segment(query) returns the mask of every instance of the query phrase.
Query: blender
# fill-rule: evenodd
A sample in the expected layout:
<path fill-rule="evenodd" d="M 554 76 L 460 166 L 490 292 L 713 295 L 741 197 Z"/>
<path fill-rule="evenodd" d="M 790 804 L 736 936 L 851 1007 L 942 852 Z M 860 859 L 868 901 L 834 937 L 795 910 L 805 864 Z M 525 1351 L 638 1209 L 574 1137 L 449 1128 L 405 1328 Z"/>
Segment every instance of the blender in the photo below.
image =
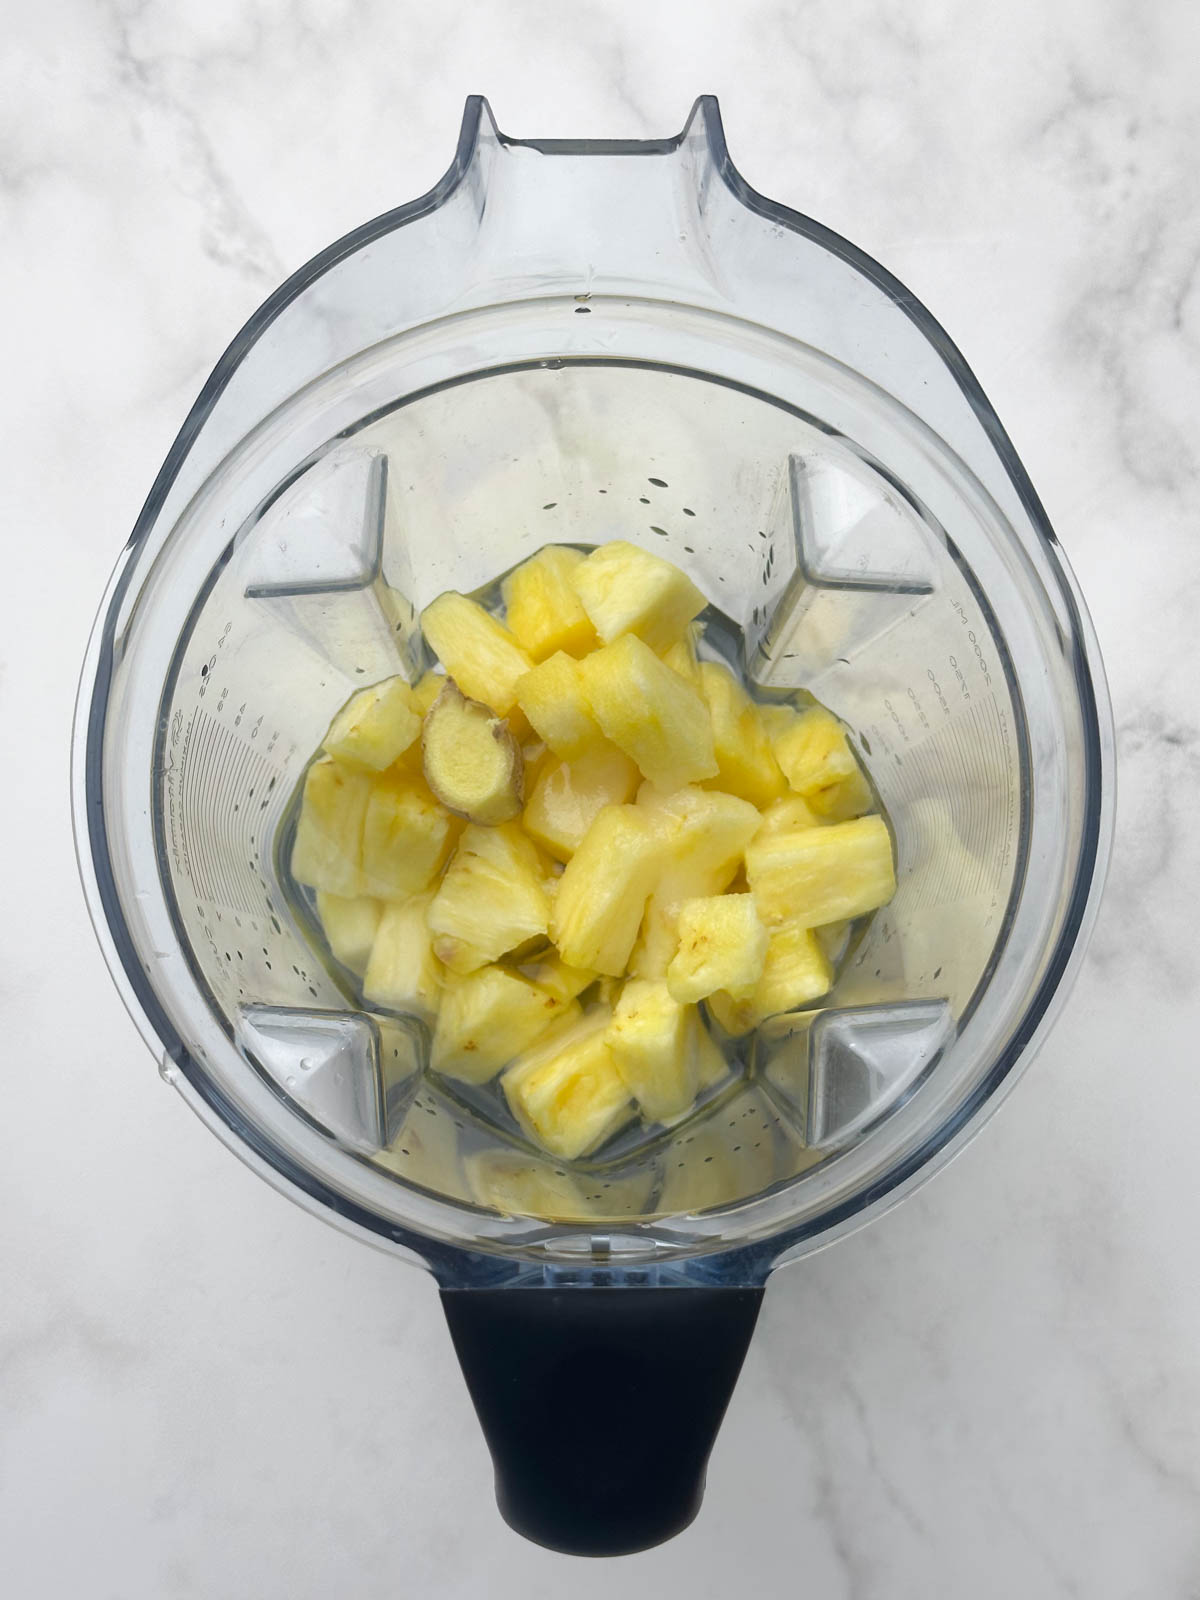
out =
<path fill-rule="evenodd" d="M 501 134 L 484 99 L 470 98 L 451 168 L 432 190 L 335 242 L 277 289 L 225 351 L 171 448 L 113 575 L 87 652 L 74 739 L 75 825 L 88 904 L 114 981 L 166 1079 L 234 1152 L 289 1197 L 432 1274 L 494 1462 L 499 1509 L 517 1531 L 558 1551 L 611 1555 L 652 1546 L 684 1528 L 700 1508 L 705 1466 L 772 1272 L 879 1214 L 941 1166 L 998 1106 L 1055 1017 L 1094 921 L 1113 822 L 1113 736 L 1096 643 L 1072 575 L 1012 444 L 959 352 L 923 306 L 881 266 L 825 227 L 754 192 L 730 162 L 715 99 L 699 98 L 679 136 L 650 141 L 525 140 Z M 354 690 L 398 672 L 414 681 L 430 662 L 418 616 L 444 590 L 477 591 L 548 542 L 591 548 L 619 537 L 670 558 L 704 591 L 708 623 L 762 699 L 809 692 L 843 719 L 894 831 L 898 888 L 893 901 L 854 931 L 830 994 L 814 1007 L 763 1022 L 682 1124 L 625 1130 L 584 1161 L 558 1163 L 428 1064 L 428 1033 L 417 1019 L 363 1008 L 286 868 L 299 781 L 332 716 Z"/>

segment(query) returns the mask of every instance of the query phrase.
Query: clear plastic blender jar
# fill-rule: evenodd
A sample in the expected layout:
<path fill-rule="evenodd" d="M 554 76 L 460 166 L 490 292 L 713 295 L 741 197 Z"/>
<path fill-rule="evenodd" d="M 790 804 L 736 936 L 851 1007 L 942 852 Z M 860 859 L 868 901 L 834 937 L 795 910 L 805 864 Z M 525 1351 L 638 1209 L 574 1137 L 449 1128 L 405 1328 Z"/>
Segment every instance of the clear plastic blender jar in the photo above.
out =
<path fill-rule="evenodd" d="M 825 228 L 753 192 L 729 161 L 715 100 L 702 98 L 679 137 L 650 142 L 526 142 L 501 135 L 484 100 L 469 100 L 454 163 L 431 193 L 366 225 L 318 256 L 271 296 L 222 357 L 165 461 L 112 580 L 87 655 L 75 739 L 75 824 L 89 905 L 115 981 L 167 1079 L 240 1157 L 297 1201 L 433 1272 L 494 1459 L 501 1511 L 524 1534 L 560 1550 L 612 1554 L 659 1542 L 697 1512 L 706 1462 L 771 1271 L 877 1214 L 943 1163 L 995 1107 L 1051 1021 L 1093 920 L 1109 842 L 1113 796 L 1111 723 L 1095 641 L 1071 574 L 1013 447 L 958 351 L 925 310 L 881 267 Z M 617 537 L 670 557 L 700 586 L 745 675 L 765 697 L 807 689 L 846 721 L 896 834 L 898 894 L 860 930 L 820 1008 L 765 1022 L 684 1124 L 623 1134 L 582 1163 L 557 1163 L 426 1067 L 427 1035 L 414 1019 L 362 1010 L 284 868 L 295 785 L 335 710 L 363 683 L 423 670 L 419 610 L 445 589 L 473 592 L 547 542 L 593 546 Z"/>

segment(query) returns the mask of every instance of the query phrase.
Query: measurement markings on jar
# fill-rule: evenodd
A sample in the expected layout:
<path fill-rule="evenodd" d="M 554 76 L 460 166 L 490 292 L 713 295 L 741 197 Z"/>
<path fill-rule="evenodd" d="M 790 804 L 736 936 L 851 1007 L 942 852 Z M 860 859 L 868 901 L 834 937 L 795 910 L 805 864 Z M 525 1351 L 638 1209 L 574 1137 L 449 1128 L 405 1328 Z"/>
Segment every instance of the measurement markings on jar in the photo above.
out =
<path fill-rule="evenodd" d="M 1016 811 L 1015 751 L 1011 750 L 1008 720 L 990 695 L 961 706 L 924 736 L 911 741 L 902 762 L 884 767 L 878 775 L 884 806 L 899 818 L 907 812 L 920 820 L 915 837 L 919 850 L 928 851 L 921 897 L 926 904 L 943 904 L 988 894 L 993 908 L 998 904 L 1011 867 Z M 962 848 L 947 848 L 955 839 Z"/>
<path fill-rule="evenodd" d="M 280 768 L 238 732 L 197 706 L 188 724 L 179 765 L 167 773 L 169 814 L 176 860 L 183 866 L 199 899 L 252 915 L 265 915 L 265 893 L 252 865 L 267 849 L 284 798 L 279 788 Z"/>

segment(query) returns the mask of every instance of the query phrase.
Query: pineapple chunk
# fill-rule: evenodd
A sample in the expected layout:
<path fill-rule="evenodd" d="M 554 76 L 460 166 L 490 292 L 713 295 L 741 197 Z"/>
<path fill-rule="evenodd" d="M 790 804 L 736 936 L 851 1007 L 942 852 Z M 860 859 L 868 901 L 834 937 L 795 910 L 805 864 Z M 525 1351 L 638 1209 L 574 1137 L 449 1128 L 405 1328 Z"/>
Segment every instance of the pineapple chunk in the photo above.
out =
<path fill-rule="evenodd" d="M 727 668 L 714 662 L 704 661 L 698 667 L 701 690 L 709 707 L 719 776 L 713 781 L 716 787 L 746 799 L 760 807 L 768 805 L 786 793 L 786 782 L 775 756 L 757 704 L 752 702 Z"/>
<path fill-rule="evenodd" d="M 398 675 L 363 689 L 352 697 L 334 718 L 324 740 L 326 754 L 350 767 L 375 773 L 389 766 L 414 744 L 420 734 L 422 711 L 409 684 Z"/>
<path fill-rule="evenodd" d="M 743 853 L 760 828 L 762 816 L 750 802 L 721 792 L 687 785 L 669 794 L 646 782 L 638 789 L 637 806 L 646 813 L 669 848 L 671 865 L 679 867 L 681 882 L 703 881 L 716 883 L 712 888 L 682 890 L 677 898 L 692 898 L 702 894 L 717 893 L 727 885 L 737 871 Z"/>
<path fill-rule="evenodd" d="M 442 982 L 442 968 L 433 953 L 427 917 L 432 894 L 425 894 L 401 903 L 391 903 L 384 907 L 363 980 L 363 994 L 368 1001 L 398 1012 L 429 1020 L 437 1013 Z"/>
<path fill-rule="evenodd" d="M 474 824 L 468 825 L 430 906 L 429 923 L 437 956 L 456 973 L 468 973 L 503 956 L 535 936 L 544 936 L 549 928 L 550 904 L 541 856 L 515 823 L 491 828 Z"/>
<path fill-rule="evenodd" d="M 589 656 L 580 664 L 584 686 L 596 718 L 607 737 L 635 761 L 645 777 L 665 792 L 718 773 L 711 721 L 704 699 L 635 635 L 627 634 Z"/>
<path fill-rule="evenodd" d="M 679 947 L 669 966 L 665 983 L 671 996 L 682 1003 L 693 1003 L 723 988 L 736 996 L 752 990 L 761 975 L 769 937 L 758 916 L 753 894 L 714 896 L 687 900 L 680 908 L 677 922 Z"/>
<path fill-rule="evenodd" d="M 667 650 L 708 602 L 701 592 L 682 571 L 664 559 L 624 541 L 614 541 L 595 549 L 570 575 L 585 610 L 605 644 L 625 634 L 635 634 L 655 650 Z"/>
<path fill-rule="evenodd" d="M 606 1038 L 619 1075 L 649 1121 L 662 1121 L 683 1115 L 693 1104 L 697 1088 L 697 1058 L 692 1046 L 693 1012 L 670 995 L 664 982 L 633 980 L 624 985 Z"/>
<path fill-rule="evenodd" d="M 761 719 L 774 748 L 778 740 L 791 729 L 799 713 L 793 705 L 788 703 L 772 702 L 759 704 L 759 711 Z"/>
<path fill-rule="evenodd" d="M 414 701 L 422 717 L 427 714 L 438 697 L 447 680 L 443 674 L 431 670 L 426 672 L 414 686 L 412 690 Z"/>
<path fill-rule="evenodd" d="M 543 742 L 532 739 L 522 745 L 525 781 L 525 791 L 528 796 L 534 785 L 543 773 L 556 759 Z"/>
<path fill-rule="evenodd" d="M 522 751 L 503 720 L 495 717 L 488 706 L 465 698 L 451 678 L 426 716 L 422 738 L 423 772 L 432 793 L 451 810 L 477 823 L 496 825 L 519 815 L 523 801 L 524 760 Z"/>
<path fill-rule="evenodd" d="M 873 802 L 870 788 L 848 743 L 843 725 L 822 706 L 813 706 L 792 717 L 787 727 L 774 738 L 775 754 L 791 788 L 809 802 L 813 810 L 828 820 L 839 821 L 859 816 L 870 810 Z"/>
<path fill-rule="evenodd" d="M 818 936 L 812 930 L 786 924 L 772 934 L 762 975 L 754 993 L 754 1004 L 760 1020 L 772 1015 L 803 1008 L 828 993 L 835 979 L 833 966 Z"/>
<path fill-rule="evenodd" d="M 318 913 L 331 951 L 336 959 L 356 973 L 362 973 L 368 962 L 383 908 L 380 900 L 365 896 L 346 898 L 318 890 L 316 898 Z"/>
<path fill-rule="evenodd" d="M 692 1051 L 699 1090 L 709 1089 L 729 1075 L 729 1063 L 723 1051 L 698 1011 L 692 1010 L 689 1047 Z"/>
<path fill-rule="evenodd" d="M 446 1076 L 477 1084 L 487 1081 L 530 1046 L 569 1006 L 579 1013 L 573 1002 L 564 1002 L 501 967 L 488 966 L 467 975 L 447 978 L 431 1047 L 431 1066 Z"/>
<path fill-rule="evenodd" d="M 852 924 L 848 921 L 843 920 L 815 928 L 814 933 L 823 951 L 831 963 L 836 967 L 846 953 Z"/>
<path fill-rule="evenodd" d="M 529 964 L 535 964 L 553 959 L 553 946 L 548 937 L 539 935 L 528 939 L 514 949 L 505 953 L 504 964 L 522 970 L 522 975 L 527 976 L 523 969 Z M 546 886 L 549 893 L 553 888 L 553 882 L 549 879 Z"/>
<path fill-rule="evenodd" d="M 439 596 L 420 615 L 426 640 L 465 695 L 482 702 L 504 717 L 515 705 L 517 681 L 532 668 L 532 661 L 506 628 L 472 599 L 452 591 Z"/>
<path fill-rule="evenodd" d="M 752 993 L 734 996 L 725 991 L 713 994 L 708 1001 L 709 1009 L 726 1033 L 736 1036 L 746 1033 L 771 1016 L 804 1008 L 828 992 L 834 980 L 833 967 L 818 937 L 809 929 L 793 924 L 787 924 L 771 933 L 762 973 Z"/>
<path fill-rule="evenodd" d="M 587 653 L 599 642 L 572 582 L 572 573 L 584 559 L 580 551 L 564 546 L 546 546 L 514 570 L 501 584 L 508 629 L 536 663 L 562 650 L 575 657 Z"/>
<path fill-rule="evenodd" d="M 776 1129 L 772 1127 L 773 1109 L 755 1090 L 744 1090 L 723 1105 L 721 1116 L 679 1135 L 665 1151 L 664 1181 L 655 1210 L 660 1214 L 700 1212 L 759 1194 L 784 1173 L 780 1169 Z"/>
<path fill-rule="evenodd" d="M 573 966 L 592 969 L 601 974 L 617 977 L 624 975 L 646 903 L 662 865 L 663 846 L 651 822 L 637 806 L 615 805 L 601 809 L 563 872 L 556 895 L 552 923 L 552 937 L 564 961 Z"/>
<path fill-rule="evenodd" d="M 700 670 L 696 647 L 699 625 L 693 622 L 669 648 L 662 652 L 662 661 L 695 689 L 702 693 Z"/>
<path fill-rule="evenodd" d="M 607 805 L 623 805 L 633 797 L 640 779 L 636 766 L 626 756 L 606 741 L 571 762 L 551 761 L 532 788 L 522 819 L 525 831 L 555 859 L 564 862 L 570 860 L 598 813 Z"/>
<path fill-rule="evenodd" d="M 460 1167 L 459 1150 L 459 1135 L 448 1107 L 423 1090 L 412 1103 L 399 1132 L 388 1147 L 376 1153 L 372 1159 L 378 1165 L 442 1197 L 467 1199 L 468 1193 Z"/>
<path fill-rule="evenodd" d="M 638 944 L 631 959 L 631 970 L 641 978 L 663 978 L 678 946 L 677 921 L 679 906 L 686 900 L 719 894 L 728 887 L 740 868 L 743 853 L 760 826 L 760 815 L 750 803 L 724 793 L 686 787 L 668 796 L 645 784 L 638 793 L 637 805 L 649 815 L 666 848 L 663 869 L 648 904 Z"/>
<path fill-rule="evenodd" d="M 570 1174 L 555 1169 L 548 1161 L 528 1156 L 516 1151 L 484 1151 L 466 1157 L 464 1164 L 472 1198 L 479 1204 L 490 1207 L 504 1215 L 537 1217 L 548 1221 L 576 1220 L 593 1216 L 597 1208 Z"/>
<path fill-rule="evenodd" d="M 790 794 L 775 802 L 764 811 L 758 837 L 765 837 L 775 834 L 821 825 L 823 819 L 817 816 L 808 803 L 798 795 Z"/>
<path fill-rule="evenodd" d="M 521 678 L 517 686 L 517 702 L 532 727 L 550 750 L 563 759 L 571 759 L 604 742 L 601 730 L 589 707 L 578 662 L 560 650 Z"/>
<path fill-rule="evenodd" d="M 678 907 L 665 905 L 654 892 L 647 903 L 641 928 L 630 957 L 628 970 L 634 977 L 649 980 L 665 980 L 668 967 L 678 948 L 677 915 Z"/>
<path fill-rule="evenodd" d="M 290 865 L 297 882 L 343 897 L 355 897 L 364 892 L 362 858 L 364 821 L 372 791 L 372 781 L 364 774 L 355 772 L 326 757 L 313 763 L 307 772 Z"/>
<path fill-rule="evenodd" d="M 868 781 L 861 768 L 857 768 L 855 773 L 809 796 L 809 804 L 819 815 L 819 820 L 833 822 L 855 819 L 872 811 L 875 805 L 875 799 Z"/>
<path fill-rule="evenodd" d="M 595 982 L 597 975 L 591 971 L 568 966 L 560 957 L 555 954 L 538 960 L 521 964 L 521 974 L 538 987 L 557 997 L 565 1003 L 575 998 Z"/>
<path fill-rule="evenodd" d="M 577 1022 L 558 1027 L 511 1066 L 500 1081 L 513 1114 L 535 1141 L 553 1154 L 568 1160 L 589 1154 L 633 1115 L 632 1101 L 617 1069 L 606 1039 L 612 1012 L 601 1006 Z"/>
<path fill-rule="evenodd" d="M 597 980 L 595 991 L 595 998 L 598 1003 L 612 1010 L 617 1003 L 626 981 L 624 977 L 604 976 Z"/>
<path fill-rule="evenodd" d="M 384 775 L 373 782 L 363 824 L 362 862 L 364 891 L 385 900 L 404 900 L 428 887 L 442 867 L 452 847 L 453 831 L 450 817 L 419 780 L 402 773 Z"/>
<path fill-rule="evenodd" d="M 888 902 L 896 888 L 890 835 L 882 818 L 875 816 L 756 838 L 746 850 L 746 871 L 762 920 L 771 928 L 792 921 L 804 927 L 816 927 L 840 920 L 851 920 Z"/>

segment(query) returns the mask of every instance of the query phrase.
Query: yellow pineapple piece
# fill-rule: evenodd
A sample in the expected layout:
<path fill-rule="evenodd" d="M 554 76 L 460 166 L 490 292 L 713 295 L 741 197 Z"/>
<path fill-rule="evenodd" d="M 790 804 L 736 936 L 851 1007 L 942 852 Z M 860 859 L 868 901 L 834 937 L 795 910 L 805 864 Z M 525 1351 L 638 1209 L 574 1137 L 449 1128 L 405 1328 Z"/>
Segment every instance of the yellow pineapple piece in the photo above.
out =
<path fill-rule="evenodd" d="M 634 796 L 640 777 L 634 762 L 606 741 L 569 762 L 551 760 L 531 787 L 522 820 L 525 831 L 557 861 L 570 860 L 598 813 L 607 805 L 623 805 Z"/>
<path fill-rule="evenodd" d="M 362 974 L 369 958 L 383 908 L 382 902 L 369 896 L 342 897 L 318 890 L 316 898 L 318 912 L 329 947 L 336 959 L 355 972 Z"/>
<path fill-rule="evenodd" d="M 469 1192 L 460 1166 L 459 1137 L 454 1120 L 443 1103 L 440 1112 L 437 1103 L 426 1090 L 418 1094 L 410 1107 L 400 1131 L 387 1148 L 378 1152 L 372 1159 L 379 1166 L 444 1197 L 469 1199 Z"/>
<path fill-rule="evenodd" d="M 612 1010 L 618 1002 L 626 980 L 624 976 L 608 976 L 599 977 L 594 991 L 595 999 L 598 1003 Z"/>
<path fill-rule="evenodd" d="M 644 776 L 665 792 L 717 774 L 711 719 L 703 697 L 667 665 L 636 635 L 626 634 L 587 657 L 580 665 L 585 689 L 594 715 L 608 738 L 635 761 Z"/>
<path fill-rule="evenodd" d="M 760 1193 L 782 1175 L 777 1129 L 772 1126 L 772 1107 L 757 1090 L 746 1088 L 722 1106 L 721 1115 L 681 1133 L 664 1151 L 664 1181 L 655 1210 L 660 1214 L 694 1213 L 737 1202 Z"/>
<path fill-rule="evenodd" d="M 619 1074 L 647 1120 L 655 1123 L 683 1115 L 693 1104 L 697 1088 L 697 1060 L 692 1040 L 693 1011 L 670 996 L 665 983 L 633 979 L 623 985 L 606 1038 Z"/>
<path fill-rule="evenodd" d="M 579 1013 L 573 1002 L 564 1002 L 502 967 L 488 965 L 467 975 L 449 975 L 446 979 L 431 1048 L 431 1066 L 444 1075 L 475 1084 L 486 1082 L 527 1048 L 571 1007 Z"/>
<path fill-rule="evenodd" d="M 698 1089 L 702 1091 L 710 1088 L 728 1076 L 730 1068 L 727 1058 L 698 1010 L 692 1008 L 689 1047 L 693 1056 Z"/>
<path fill-rule="evenodd" d="M 709 708 L 719 774 L 713 781 L 715 787 L 748 800 L 761 808 L 786 794 L 787 784 L 775 756 L 758 707 L 748 696 L 727 668 L 714 662 L 702 661 L 698 667 L 701 689 Z"/>
<path fill-rule="evenodd" d="M 760 828 L 762 816 L 750 802 L 718 791 L 688 785 L 667 793 L 646 782 L 637 791 L 637 806 L 645 812 L 669 848 L 669 863 L 680 868 L 680 883 L 709 882 L 716 886 L 679 892 L 678 899 L 719 892 L 733 879 L 745 850 Z"/>
<path fill-rule="evenodd" d="M 404 900 L 430 886 L 449 854 L 454 840 L 450 815 L 431 795 L 423 783 L 402 772 L 383 774 L 372 783 L 363 823 L 362 859 L 364 892 L 386 900 Z"/>
<path fill-rule="evenodd" d="M 601 730 L 589 707 L 578 662 L 560 650 L 520 678 L 517 687 L 517 703 L 532 727 L 550 750 L 563 759 L 571 759 L 604 742 Z"/>
<path fill-rule="evenodd" d="M 551 910 L 543 861 L 534 845 L 513 822 L 495 827 L 468 824 L 430 906 L 429 923 L 437 956 L 456 973 L 467 973 L 496 960 L 532 938 L 547 935 Z"/>
<path fill-rule="evenodd" d="M 631 958 L 631 971 L 643 978 L 664 978 L 678 946 L 677 919 L 680 905 L 686 900 L 719 894 L 728 888 L 741 866 L 743 853 L 760 826 L 760 813 L 748 802 L 720 792 L 688 787 L 666 796 L 648 783 L 639 790 L 637 804 L 650 817 L 664 845 L 663 867 L 646 908 L 640 937 Z"/>
<path fill-rule="evenodd" d="M 418 681 L 413 687 L 412 692 L 414 701 L 422 717 L 428 713 L 447 681 L 446 676 L 430 669 Z"/>
<path fill-rule="evenodd" d="M 763 837 L 804 828 L 822 825 L 823 821 L 812 809 L 807 801 L 794 794 L 789 794 L 778 800 L 763 812 L 759 837 Z"/>
<path fill-rule="evenodd" d="M 596 1214 L 596 1204 L 586 1196 L 582 1187 L 567 1173 L 554 1168 L 551 1162 L 514 1151 L 484 1151 L 468 1156 L 464 1163 L 472 1198 L 479 1204 L 490 1207 L 503 1215 L 536 1217 L 549 1221 L 566 1221 L 588 1218 Z"/>
<path fill-rule="evenodd" d="M 425 638 L 447 671 L 467 697 L 482 702 L 503 717 L 508 714 L 515 704 L 517 681 L 532 668 L 532 661 L 509 631 L 474 600 L 452 591 L 439 596 L 420 615 Z M 522 732 L 514 727 L 513 732 L 520 737 Z"/>
<path fill-rule="evenodd" d="M 395 1011 L 429 1020 L 437 1013 L 442 983 L 442 968 L 433 953 L 427 915 L 432 895 L 427 893 L 402 902 L 392 902 L 384 906 L 363 981 L 363 994 L 368 1001 Z"/>
<path fill-rule="evenodd" d="M 754 990 L 753 1001 L 758 1020 L 784 1012 L 802 1009 L 829 992 L 834 980 L 833 966 L 818 936 L 811 930 L 791 924 L 786 924 L 772 933 L 762 974 Z"/>
<path fill-rule="evenodd" d="M 632 1163 L 619 1171 L 610 1166 L 601 1172 L 588 1176 L 585 1196 L 598 1216 L 613 1219 L 647 1216 L 651 1197 L 658 1181 L 657 1161 L 635 1154 Z"/>
<path fill-rule="evenodd" d="M 762 974 L 769 936 L 759 919 L 753 894 L 730 894 L 691 899 L 681 905 L 677 918 L 678 950 L 669 965 L 665 984 L 673 998 L 685 1004 L 698 1001 L 722 989 L 737 995 L 751 990 Z"/>
<path fill-rule="evenodd" d="M 629 959 L 629 971 L 634 977 L 651 980 L 665 980 L 668 967 L 678 948 L 677 917 L 678 906 L 666 904 L 653 892 L 647 903 L 639 933 Z"/>
<path fill-rule="evenodd" d="M 570 967 L 555 953 L 533 961 L 526 961 L 521 964 L 521 974 L 538 987 L 559 998 L 564 1004 L 580 995 L 596 981 L 597 974 L 589 970 Z"/>
<path fill-rule="evenodd" d="M 822 949 L 835 968 L 845 953 L 852 924 L 848 921 L 842 920 L 813 929 L 813 931 Z"/>
<path fill-rule="evenodd" d="M 616 978 L 624 975 L 648 898 L 663 863 L 663 846 L 645 812 L 632 805 L 611 805 L 600 810 L 563 872 L 555 898 L 551 934 L 564 962 Z"/>
<path fill-rule="evenodd" d="M 843 725 L 825 707 L 813 706 L 793 716 L 774 739 L 775 754 L 790 787 L 807 801 L 815 812 L 829 820 L 839 821 L 859 816 L 871 809 L 873 802 L 870 788 L 849 745 Z"/>
<path fill-rule="evenodd" d="M 535 662 L 541 662 L 561 650 L 572 656 L 580 656 L 596 646 L 599 640 L 573 585 L 572 574 L 584 559 L 580 551 L 564 546 L 546 546 L 514 570 L 501 584 L 508 629 Z"/>
<path fill-rule="evenodd" d="M 307 771 L 290 866 L 297 882 L 343 897 L 356 897 L 365 891 L 362 862 L 364 820 L 372 790 L 370 778 L 326 757 L 315 761 Z"/>
<path fill-rule="evenodd" d="M 541 775 L 556 759 L 543 742 L 534 737 L 522 744 L 525 779 L 525 791 L 528 795 Z"/>
<path fill-rule="evenodd" d="M 614 541 L 595 549 L 570 575 L 585 610 L 601 639 L 608 643 L 625 634 L 635 634 L 655 650 L 667 650 L 708 602 L 701 592 L 682 571 L 664 559 L 624 541 Z"/>
<path fill-rule="evenodd" d="M 697 654 L 697 641 L 700 625 L 693 622 L 674 643 L 661 653 L 662 661 L 699 692 L 703 693 L 700 672 L 700 666 Z"/>
<path fill-rule="evenodd" d="M 325 753 L 347 766 L 372 772 L 380 771 L 389 766 L 416 742 L 421 730 L 421 711 L 410 686 L 403 678 L 395 676 L 363 689 L 354 695 L 334 718 L 324 740 Z"/>
<path fill-rule="evenodd" d="M 883 818 L 874 816 L 755 838 L 746 851 L 746 871 L 762 919 L 770 928 L 790 921 L 809 928 L 843 920 L 850 920 L 884 905 L 896 891 L 891 840 Z"/>
<path fill-rule="evenodd" d="M 535 935 L 512 950 L 505 953 L 504 960 L 505 965 L 522 969 L 528 964 L 535 964 L 553 959 L 553 945 L 547 936 Z M 546 885 L 547 891 L 552 900 L 553 896 L 554 880 L 547 880 Z"/>
<path fill-rule="evenodd" d="M 759 704 L 760 717 L 774 748 L 777 740 L 790 730 L 799 713 L 794 705 L 785 703 L 774 702 Z"/>
<path fill-rule="evenodd" d="M 706 1000 L 705 1004 L 708 1014 L 725 1034 L 737 1038 L 749 1032 L 757 1025 L 752 996 L 736 1000 L 725 991 L 717 991 Z"/>
<path fill-rule="evenodd" d="M 825 949 L 812 930 L 793 924 L 786 924 L 771 933 L 761 976 L 751 993 L 734 996 L 725 991 L 714 993 L 707 1001 L 709 1009 L 726 1033 L 736 1036 L 746 1033 L 771 1016 L 804 1008 L 827 993 L 832 986 L 834 971 Z"/>
<path fill-rule="evenodd" d="M 809 804 L 819 814 L 819 820 L 833 822 L 854 819 L 865 815 L 875 808 L 875 799 L 865 774 L 859 767 L 854 774 L 809 796 Z"/>
<path fill-rule="evenodd" d="M 598 1007 L 579 1021 L 554 1028 L 510 1067 L 500 1081 L 512 1113 L 535 1141 L 554 1155 L 569 1160 L 588 1154 L 633 1116 L 632 1100 L 617 1069 L 606 1039 L 612 1013 L 605 1007 Z"/>

